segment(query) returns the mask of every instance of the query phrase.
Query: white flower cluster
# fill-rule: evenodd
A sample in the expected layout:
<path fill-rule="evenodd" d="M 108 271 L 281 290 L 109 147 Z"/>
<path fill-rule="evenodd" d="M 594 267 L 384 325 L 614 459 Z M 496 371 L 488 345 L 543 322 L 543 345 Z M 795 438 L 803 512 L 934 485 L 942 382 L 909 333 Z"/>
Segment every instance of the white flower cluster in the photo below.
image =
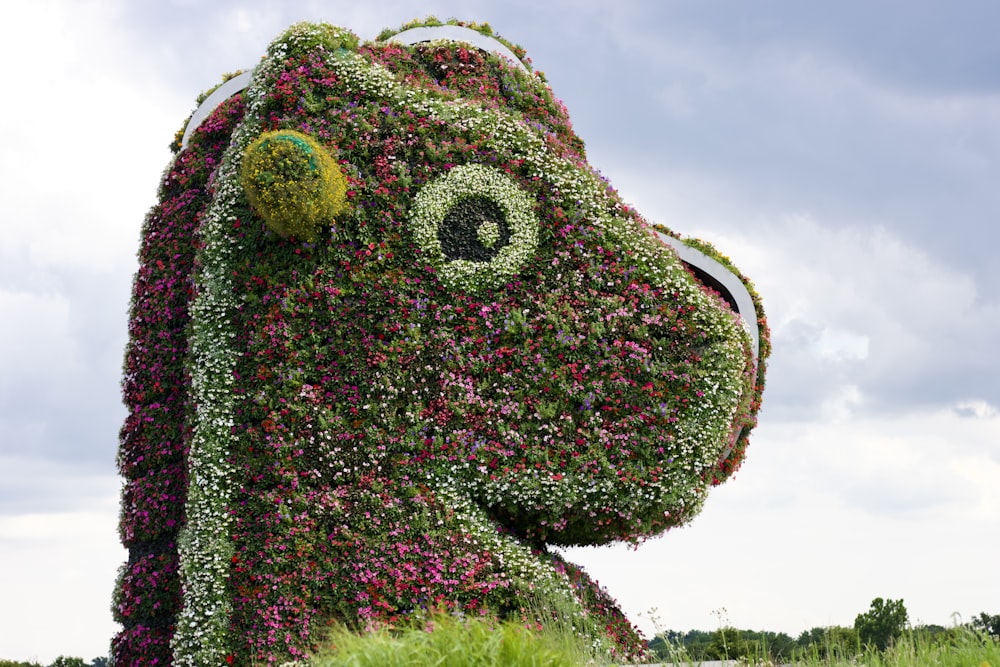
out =
<path fill-rule="evenodd" d="M 228 461 L 231 448 L 233 417 L 233 373 L 238 356 L 232 322 L 239 303 L 231 278 L 233 258 L 237 252 L 236 242 L 228 233 L 237 217 L 234 209 L 244 198 L 239 179 L 240 162 L 247 146 L 262 131 L 257 117 L 265 96 L 260 83 L 266 76 L 268 61 L 256 69 L 253 81 L 244 96 L 248 101 L 242 122 L 237 126 L 215 177 L 216 192 L 201 225 L 200 269 L 195 277 L 197 294 L 191 308 L 192 390 L 195 406 L 192 440 L 188 455 L 188 496 L 185 507 L 186 523 L 179 536 L 180 577 L 183 589 L 183 603 L 171 645 L 175 666 L 190 667 L 225 664 L 225 652 L 230 645 L 231 598 L 227 589 L 233 549 L 230 533 L 229 503 L 232 496 L 234 471 Z"/>

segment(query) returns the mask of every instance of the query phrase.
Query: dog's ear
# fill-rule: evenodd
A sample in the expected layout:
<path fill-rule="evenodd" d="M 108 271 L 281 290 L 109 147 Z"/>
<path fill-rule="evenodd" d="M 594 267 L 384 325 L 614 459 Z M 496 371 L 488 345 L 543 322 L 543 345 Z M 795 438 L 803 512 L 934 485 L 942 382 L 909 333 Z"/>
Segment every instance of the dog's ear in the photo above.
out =
<path fill-rule="evenodd" d="M 278 235 L 284 237 L 293 236 L 308 241 L 314 241 L 322 228 L 331 225 L 338 215 L 345 211 L 347 182 L 342 170 L 328 150 L 307 134 L 291 130 L 277 130 L 263 133 L 253 141 L 244 153 L 240 176 L 240 182 L 252 207 Z"/>

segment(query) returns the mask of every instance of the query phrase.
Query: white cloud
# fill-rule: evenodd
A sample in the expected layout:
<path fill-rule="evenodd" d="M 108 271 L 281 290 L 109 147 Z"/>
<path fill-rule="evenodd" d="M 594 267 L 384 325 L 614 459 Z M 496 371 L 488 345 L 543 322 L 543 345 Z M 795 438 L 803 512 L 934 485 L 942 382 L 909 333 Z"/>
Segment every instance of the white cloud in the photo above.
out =
<path fill-rule="evenodd" d="M 5 565 L 0 571 L 0 590 L 4 591 L 5 604 L 0 607 L 0 625 L 5 628 L 0 638 L 0 657 L 15 660 L 37 660 L 46 665 L 59 655 L 80 656 L 86 659 L 108 655 L 111 638 L 118 629 L 111 616 L 111 594 L 119 565 L 125 561 L 127 555 L 116 539 L 117 495 L 98 506 L 70 513 L 0 516 L 0 559 Z"/>
<path fill-rule="evenodd" d="M 837 385 L 824 397 L 820 405 L 820 413 L 827 418 L 836 421 L 844 421 L 853 416 L 857 409 L 863 402 L 863 395 L 857 386 L 852 384 Z"/>
<path fill-rule="evenodd" d="M 0 516 L 0 539 L 8 542 L 27 543 L 76 541 L 93 536 L 95 529 L 101 530 L 107 528 L 108 520 L 108 512 L 81 512 L 41 513 L 10 516 Z"/>
<path fill-rule="evenodd" d="M 955 266 L 876 221 L 797 213 L 758 201 L 723 178 L 715 182 L 710 174 L 616 163 L 609 172 L 627 200 L 642 203 L 637 208 L 650 219 L 664 223 L 681 233 L 710 240 L 753 280 L 763 299 L 775 345 L 770 377 L 771 396 L 792 390 L 798 402 L 809 396 L 818 401 L 840 384 L 853 384 L 879 402 L 905 404 L 910 400 L 932 401 L 941 406 L 972 394 L 993 402 L 1000 400 L 994 378 L 1000 367 L 993 349 L 1000 336 L 1000 301 L 975 279 L 975 266 Z"/>
<path fill-rule="evenodd" d="M 147 52 L 125 49 L 129 34 L 116 23 L 119 2 L 47 2 L 19 4 L 0 28 L 0 55 L 8 87 L 18 95 L 0 107 L 0 119 L 11 131 L 0 154 L 0 181 L 4 182 L 4 232 L 0 237 L 0 385 L 0 453 L 17 452 L 27 459 L 57 455 L 113 470 L 113 451 L 119 419 L 118 383 L 130 283 L 142 220 L 154 201 L 157 184 L 170 155 L 167 145 L 191 105 L 142 70 Z M 72 492 L 60 495 L 64 504 L 73 504 Z"/>
<path fill-rule="evenodd" d="M 112 593 L 117 570 L 128 556 L 116 538 L 120 482 L 113 474 L 86 475 L 73 465 L 41 462 L 26 458 L 0 457 L 0 484 L 4 490 L 20 494 L 77 495 L 76 507 L 70 511 L 0 513 L 0 587 L 6 604 L 0 606 L 0 657 L 15 660 L 37 660 L 46 665 L 59 655 L 78 656 L 88 659 L 108 654 L 111 637 L 117 630 L 111 614 Z"/>
<path fill-rule="evenodd" d="M 8 62 L 24 62 L 24 53 L 31 53 L 31 67 L 10 67 L 6 85 L 18 93 L 18 104 L 4 104 L 3 122 L 18 131 L 9 133 L 0 160 L 0 179 L 19 185 L 5 192 L 5 218 L 10 222 L 0 243 L 4 256 L 17 255 L 34 266 L 129 271 L 142 218 L 154 198 L 158 178 L 169 157 L 167 143 L 183 120 L 187 105 L 143 73 L 130 71 L 131 78 L 120 78 L 121 70 L 131 70 L 143 56 L 122 60 L 121 32 L 116 29 L 113 5 L 106 3 L 46 3 L 18 4 L 21 17 L 13 24 L 5 21 L 8 32 L 0 42 L 0 58 Z"/>
<path fill-rule="evenodd" d="M 853 360 L 862 360 L 868 357 L 869 351 L 869 340 L 868 336 L 856 334 L 852 332 L 828 328 L 823 331 L 813 345 L 813 349 L 819 357 L 834 362 L 839 362 Z"/>
<path fill-rule="evenodd" d="M 24 292 L 11 292 L 0 289 L 0 311 L 4 325 L 0 329 L 0 387 L 4 391 L 17 391 L 16 379 L 27 376 L 47 376 L 48 381 L 57 381 L 58 377 L 74 366 L 78 351 L 70 331 L 70 304 L 64 296 L 56 293 L 35 294 Z"/>
<path fill-rule="evenodd" d="M 997 408 L 986 401 L 980 400 L 964 400 L 956 403 L 954 407 L 955 412 L 960 415 L 982 419 L 996 417 L 1000 412 Z"/>
<path fill-rule="evenodd" d="M 989 610 L 999 581 L 993 561 L 1000 546 L 1000 494 L 995 483 L 1000 470 L 1000 444 L 996 440 L 1000 419 L 968 420 L 945 410 L 907 414 L 903 419 L 829 419 L 807 423 L 778 423 L 765 417 L 753 437 L 747 462 L 734 479 L 712 492 L 704 511 L 689 527 L 675 530 L 634 550 L 626 547 L 569 550 L 568 558 L 580 563 L 614 595 L 633 619 L 655 606 L 664 630 L 713 629 L 719 624 L 712 612 L 724 607 L 736 627 L 784 631 L 794 635 L 815 626 L 850 625 L 875 596 L 903 598 L 913 620 L 948 625 L 955 610 L 966 616 Z M 653 628 L 648 616 L 637 620 L 648 633 Z"/>

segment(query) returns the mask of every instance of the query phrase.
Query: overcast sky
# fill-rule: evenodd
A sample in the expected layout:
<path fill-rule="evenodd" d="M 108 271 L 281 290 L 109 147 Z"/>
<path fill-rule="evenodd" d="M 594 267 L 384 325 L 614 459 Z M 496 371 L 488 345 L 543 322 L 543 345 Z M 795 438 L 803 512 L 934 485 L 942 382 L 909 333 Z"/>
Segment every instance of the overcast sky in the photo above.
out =
<path fill-rule="evenodd" d="M 488 21 L 501 35 L 523 46 L 567 106 L 592 163 L 649 219 L 713 242 L 756 282 L 769 317 L 774 345 L 763 409 L 742 470 L 712 495 L 694 523 L 635 549 L 613 548 L 569 550 L 651 637 L 653 608 L 661 629 L 715 629 L 721 623 L 797 634 L 814 626 L 850 625 L 874 597 L 903 598 L 913 622 L 951 624 L 953 614 L 1000 613 L 1000 475 L 1000 260 L 1000 5 L 992 0 L 841 0 L 834 2 L 715 0 L 312 2 L 153 0 L 33 0 L 0 8 L 1 122 L 6 131 L 0 163 L 0 658 L 51 661 L 56 655 L 105 656 L 115 627 L 109 609 L 116 570 L 126 557 L 116 535 L 119 484 L 114 461 L 123 410 L 119 392 L 130 288 L 142 221 L 170 155 L 167 146 L 203 90 L 218 82 L 222 73 L 255 65 L 271 38 L 298 19 L 323 20 L 350 28 L 365 40 L 418 16 Z"/>

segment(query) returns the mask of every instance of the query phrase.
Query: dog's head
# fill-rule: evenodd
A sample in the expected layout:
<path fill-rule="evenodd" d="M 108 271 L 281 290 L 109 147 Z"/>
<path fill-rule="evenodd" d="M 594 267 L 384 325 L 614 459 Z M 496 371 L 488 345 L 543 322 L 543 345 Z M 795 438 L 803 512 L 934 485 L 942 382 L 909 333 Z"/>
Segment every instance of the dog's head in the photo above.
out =
<path fill-rule="evenodd" d="M 255 376 L 238 378 L 245 398 L 262 407 L 261 421 L 297 402 L 312 402 L 327 433 L 362 437 L 413 476 L 458 488 L 508 530 L 537 542 L 570 545 L 641 539 L 692 518 L 710 487 L 726 478 L 740 463 L 758 404 L 767 341 L 761 313 L 748 283 L 707 245 L 682 241 L 666 228 L 649 225 L 590 165 L 563 106 L 507 45 L 468 27 L 416 28 L 361 46 L 349 32 L 300 24 L 278 39 L 255 74 L 234 78 L 205 102 L 186 130 L 185 144 L 212 130 L 199 122 L 231 95 L 243 94 L 247 115 L 231 142 L 233 167 L 214 183 L 240 268 L 235 287 Z"/>

